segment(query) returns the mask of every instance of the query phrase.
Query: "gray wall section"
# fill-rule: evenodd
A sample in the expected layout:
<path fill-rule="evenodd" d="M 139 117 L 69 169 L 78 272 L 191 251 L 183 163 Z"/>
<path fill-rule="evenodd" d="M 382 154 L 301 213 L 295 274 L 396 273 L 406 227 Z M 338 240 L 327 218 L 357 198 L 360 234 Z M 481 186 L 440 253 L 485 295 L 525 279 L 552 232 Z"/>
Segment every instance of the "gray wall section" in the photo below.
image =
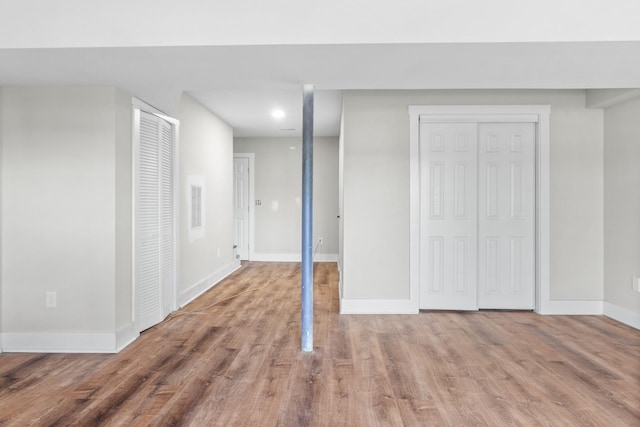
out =
<path fill-rule="evenodd" d="M 283 255 L 292 256 L 299 256 L 301 252 L 301 212 L 302 154 L 300 138 L 235 138 L 234 143 L 234 153 L 254 153 L 255 169 L 254 173 L 255 191 L 255 198 L 263 203 L 259 206 L 254 205 L 255 219 L 255 253 L 263 257 Z M 337 255 L 338 251 L 338 138 L 314 137 L 314 144 L 313 221 L 314 249 L 316 249 L 318 236 L 323 238 L 323 245 L 317 247 L 316 254 Z"/>
<path fill-rule="evenodd" d="M 2 266 L 3 258 L 3 235 L 2 231 L 3 227 L 3 153 L 3 125 L 4 109 L 3 94 L 4 88 L 0 86 L 0 335 L 3 330 L 3 270 Z M 0 352 L 2 352 L 2 343 L 0 338 Z"/>
<path fill-rule="evenodd" d="M 114 331 L 115 201 L 114 89 L 101 87 L 6 87 L 3 98 L 3 160 L 2 169 L 4 186 L 3 201 L 3 332 L 110 332 Z M 57 308 L 45 308 L 46 291 L 57 291 Z"/>
<path fill-rule="evenodd" d="M 180 164 L 179 191 L 179 253 L 178 302 L 180 303 L 180 295 L 192 289 L 234 263 L 233 238 L 233 129 L 187 94 L 183 94 L 176 118 L 180 120 L 179 160 Z M 202 177 L 204 188 L 204 231 L 201 237 L 190 241 L 188 234 L 190 193 L 188 177 L 193 175 Z"/>
<path fill-rule="evenodd" d="M 488 105 L 551 104 L 551 145 L 550 149 L 551 209 L 550 255 L 551 259 L 551 298 L 562 300 L 601 300 L 603 296 L 603 169 L 602 163 L 603 141 L 603 114 L 601 110 L 585 109 L 585 91 L 474 90 L 470 91 L 349 91 L 344 94 L 344 236 L 343 297 L 355 299 L 407 299 L 409 295 L 409 105 Z"/>
<path fill-rule="evenodd" d="M 1 96 L 2 188 L 2 333 L 113 333 L 130 326 L 133 319 L 132 265 L 132 108 L 130 95 L 111 87 L 3 87 Z M 231 128 L 191 98 L 185 95 L 180 105 L 181 135 L 179 156 L 182 168 L 180 182 L 186 186 L 186 175 L 197 174 L 204 176 L 207 193 L 206 199 L 207 231 L 202 239 L 186 243 L 186 198 L 179 200 L 181 219 L 179 238 L 180 261 L 179 294 L 233 266 L 232 213 L 232 165 L 233 141 Z M 45 308 L 45 296 L 48 291 L 57 291 L 57 308 Z"/>
<path fill-rule="evenodd" d="M 640 275 L 640 174 L 634 161 L 640 157 L 639 99 L 633 100 L 603 110 L 585 108 L 584 91 L 419 91 L 347 92 L 344 97 L 343 144 L 343 296 L 347 298 L 407 299 L 409 291 L 409 105 L 450 104 L 551 104 L 551 299 L 603 300 L 640 313 L 640 294 L 631 291 L 631 277 Z M 1 121 L 0 125 L 2 269 L 1 327 L 3 332 L 111 332 L 131 321 L 131 109 L 129 95 L 110 87 L 9 87 L 0 91 Z M 205 177 L 207 234 L 191 242 L 186 238 L 187 198 L 180 199 L 180 291 L 186 291 L 233 263 L 232 152 L 255 152 L 256 198 L 264 202 L 256 214 L 256 252 L 299 253 L 300 141 L 296 139 L 236 139 L 234 148 L 232 129 L 186 94 L 180 103 L 180 184 L 183 195 L 189 174 Z M 338 253 L 338 139 L 315 138 L 315 235 L 325 238 L 319 253 Z M 58 292 L 58 309 L 45 308 L 45 292 Z"/>
<path fill-rule="evenodd" d="M 604 301 L 640 314 L 640 293 L 632 291 L 632 277 L 640 277 L 640 168 L 638 164 L 640 160 L 640 97 L 605 109 L 604 117 L 605 130 L 604 161 Z"/>
<path fill-rule="evenodd" d="M 115 182 L 116 192 L 115 211 L 116 219 L 115 254 L 116 258 L 115 285 L 115 318 L 115 327 L 116 331 L 131 324 L 133 320 L 133 251 L 132 247 L 133 219 L 133 193 L 133 176 L 132 161 L 133 145 L 132 118 L 133 112 L 131 96 L 123 91 L 115 89 Z"/>

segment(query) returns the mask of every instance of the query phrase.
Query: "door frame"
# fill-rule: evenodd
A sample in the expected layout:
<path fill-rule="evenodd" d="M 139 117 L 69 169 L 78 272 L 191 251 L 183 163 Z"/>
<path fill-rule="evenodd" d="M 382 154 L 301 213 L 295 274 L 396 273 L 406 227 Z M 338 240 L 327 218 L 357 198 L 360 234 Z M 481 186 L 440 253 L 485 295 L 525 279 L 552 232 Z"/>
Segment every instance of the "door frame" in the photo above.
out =
<path fill-rule="evenodd" d="M 255 259 L 255 235 L 254 231 L 255 227 L 255 215 L 254 217 L 255 209 L 254 205 L 255 203 L 254 186 L 255 182 L 254 180 L 255 172 L 254 174 L 255 153 L 233 153 L 233 158 L 248 158 L 249 162 L 249 172 L 248 170 L 249 178 L 249 194 L 248 198 L 249 200 L 248 204 L 249 212 L 249 222 L 248 243 L 249 246 L 248 261 Z"/>
<path fill-rule="evenodd" d="M 419 135 L 421 122 L 499 122 L 503 123 L 514 122 L 535 123 L 535 192 L 535 312 L 542 314 L 549 312 L 550 298 L 550 258 L 549 254 L 550 220 L 550 105 L 413 105 L 409 107 L 410 123 L 410 293 L 410 302 L 419 312 L 420 270 L 420 141 Z"/>
<path fill-rule="evenodd" d="M 180 185 L 179 179 L 180 175 L 179 166 L 179 120 L 170 116 L 135 97 L 132 100 L 132 151 L 132 187 L 131 191 L 132 207 L 131 211 L 132 215 L 131 233 L 132 253 L 132 321 L 135 326 L 136 334 L 141 332 L 138 306 L 139 300 L 139 290 L 136 278 L 136 214 L 136 199 L 138 164 L 139 164 L 138 151 L 140 140 L 140 117 L 141 111 L 157 116 L 171 124 L 173 143 L 173 262 L 174 266 L 171 301 L 171 313 L 177 309 L 177 279 L 179 275 L 179 246 L 178 242 L 180 221 L 178 204 Z"/>

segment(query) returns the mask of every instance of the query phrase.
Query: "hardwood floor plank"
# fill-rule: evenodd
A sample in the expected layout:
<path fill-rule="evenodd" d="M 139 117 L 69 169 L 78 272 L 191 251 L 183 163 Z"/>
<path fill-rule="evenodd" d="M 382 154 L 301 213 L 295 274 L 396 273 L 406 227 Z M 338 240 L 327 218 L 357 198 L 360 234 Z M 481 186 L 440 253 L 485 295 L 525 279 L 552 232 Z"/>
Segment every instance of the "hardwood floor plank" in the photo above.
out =
<path fill-rule="evenodd" d="M 0 354 L 0 426 L 342 426 L 346 427 L 395 426 L 640 426 L 640 331 L 601 316 L 542 316 L 529 312 L 423 312 L 418 315 L 339 315 L 338 272 L 335 263 L 314 263 L 314 353 L 300 352 L 300 263 L 245 263 L 240 269 L 180 311 L 141 334 L 140 338 L 117 355 L 73 354 Z"/>

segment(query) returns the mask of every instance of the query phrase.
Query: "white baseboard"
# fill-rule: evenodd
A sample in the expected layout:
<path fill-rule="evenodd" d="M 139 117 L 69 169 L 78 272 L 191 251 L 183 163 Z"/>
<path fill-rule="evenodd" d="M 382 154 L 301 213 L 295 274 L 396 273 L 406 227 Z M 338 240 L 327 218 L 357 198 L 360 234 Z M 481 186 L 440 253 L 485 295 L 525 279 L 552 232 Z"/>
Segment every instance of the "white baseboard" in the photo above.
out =
<path fill-rule="evenodd" d="M 340 314 L 416 314 L 419 312 L 417 303 L 415 301 L 408 299 L 340 299 Z"/>
<path fill-rule="evenodd" d="M 587 300 L 589 301 L 577 300 L 550 300 L 548 301 L 544 301 L 541 307 L 536 311 L 540 314 L 545 315 L 603 315 L 603 301 Z"/>
<path fill-rule="evenodd" d="M 140 334 L 137 330 L 134 322 L 130 322 L 130 323 L 116 330 L 116 346 L 115 351 L 119 352 L 138 338 Z"/>
<path fill-rule="evenodd" d="M 415 314 L 419 312 L 418 305 L 416 302 L 409 299 L 387 300 L 389 299 L 348 299 L 340 298 L 340 314 Z M 582 301 L 560 300 L 552 300 L 545 303 L 543 309 L 538 311 L 539 314 L 548 315 L 603 315 L 603 301 Z"/>
<path fill-rule="evenodd" d="M 273 253 L 254 253 L 250 261 L 267 262 L 301 262 L 301 254 Z"/>
<path fill-rule="evenodd" d="M 8 352 L 51 353 L 114 353 L 117 351 L 116 346 L 116 333 L 3 333 L 1 338 L 3 351 Z"/>
<path fill-rule="evenodd" d="M 633 311 L 608 302 L 604 302 L 604 315 L 625 324 L 640 330 L 640 312 Z"/>
<path fill-rule="evenodd" d="M 338 254 L 316 254 L 313 259 L 314 262 L 333 262 L 337 263 L 338 261 Z"/>
<path fill-rule="evenodd" d="M 293 253 L 254 253 L 250 261 L 267 262 L 301 262 L 301 255 Z M 313 262 L 338 262 L 338 254 L 315 254 L 313 258 Z"/>
<path fill-rule="evenodd" d="M 198 297 L 221 281 L 240 267 L 240 261 L 233 261 L 233 262 L 196 284 L 187 290 L 180 293 L 178 297 L 178 305 L 181 309 L 183 307 Z"/>

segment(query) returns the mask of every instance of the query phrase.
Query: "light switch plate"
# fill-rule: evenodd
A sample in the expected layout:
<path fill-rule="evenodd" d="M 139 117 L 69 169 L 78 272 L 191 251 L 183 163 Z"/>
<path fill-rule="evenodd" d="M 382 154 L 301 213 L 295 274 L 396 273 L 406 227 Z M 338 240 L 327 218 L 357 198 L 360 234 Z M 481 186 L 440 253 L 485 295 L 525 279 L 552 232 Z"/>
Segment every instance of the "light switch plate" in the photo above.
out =
<path fill-rule="evenodd" d="M 55 308 L 57 305 L 57 296 L 56 292 L 55 292 L 50 291 L 46 292 L 46 307 L 49 308 Z"/>

